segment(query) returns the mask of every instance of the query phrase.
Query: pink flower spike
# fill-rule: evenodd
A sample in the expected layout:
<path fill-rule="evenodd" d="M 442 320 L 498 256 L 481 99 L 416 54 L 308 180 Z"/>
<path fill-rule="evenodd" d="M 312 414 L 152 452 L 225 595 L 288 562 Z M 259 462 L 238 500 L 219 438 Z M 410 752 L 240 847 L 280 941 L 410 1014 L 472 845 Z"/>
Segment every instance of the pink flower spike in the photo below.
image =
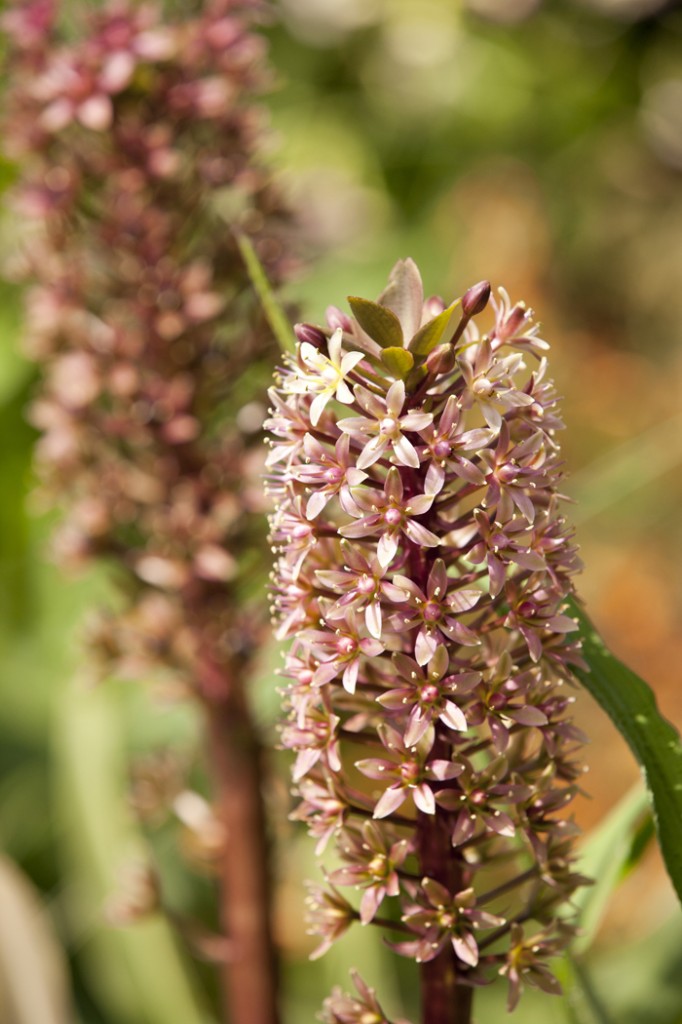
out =
<path fill-rule="evenodd" d="M 379 909 L 387 899 L 398 901 L 404 941 L 388 943 L 398 953 L 434 967 L 423 974 L 426 1007 L 430 1007 L 429 979 L 447 974 L 466 986 L 484 984 L 499 973 L 508 978 L 512 1003 L 518 998 L 522 981 L 552 991 L 545 963 L 531 960 L 516 926 L 484 908 L 503 904 L 509 922 L 536 914 L 559 949 L 571 931 L 559 909 L 583 881 L 572 865 L 575 828 L 564 811 L 577 789 L 580 771 L 575 752 L 582 738 L 569 718 L 570 699 L 563 695 L 580 650 L 565 606 L 579 562 L 560 508 L 561 465 L 556 436 L 561 424 L 545 361 L 528 368 L 541 349 L 529 311 L 519 304 L 488 309 L 489 284 L 476 285 L 450 305 L 424 299 L 414 263 L 400 261 L 378 303 L 351 298 L 356 320 L 333 309 L 329 322 L 366 355 L 353 367 L 347 416 L 330 404 L 317 418 L 325 396 L 304 380 L 314 356 L 300 345 L 296 365 L 278 389 L 296 411 L 280 410 L 272 492 L 286 510 L 272 515 L 278 554 L 274 600 L 297 652 L 289 663 L 285 736 L 300 757 L 305 739 L 311 748 L 299 786 L 330 781 L 347 802 L 331 801 L 328 816 L 303 796 L 302 813 L 316 842 L 333 834 L 340 863 L 332 881 L 359 889 L 359 922 L 383 926 Z M 339 997 L 327 1003 L 328 1024 L 389 1024 L 371 1003 Z M 326 331 L 308 326 L 298 339 L 324 352 Z M 382 348 L 401 339 L 410 357 L 384 356 Z M 304 442 L 296 415 L 309 424 Z M 329 713 L 340 720 L 330 731 Z"/>

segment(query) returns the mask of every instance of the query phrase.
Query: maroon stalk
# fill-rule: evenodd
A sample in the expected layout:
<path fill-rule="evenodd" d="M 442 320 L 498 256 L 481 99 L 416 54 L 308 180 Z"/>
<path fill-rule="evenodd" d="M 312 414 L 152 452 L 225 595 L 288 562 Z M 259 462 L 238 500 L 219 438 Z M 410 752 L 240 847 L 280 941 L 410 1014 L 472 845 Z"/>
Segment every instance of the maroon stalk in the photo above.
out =
<path fill-rule="evenodd" d="M 422 1007 L 422 1024 L 470 1024 L 473 1001 L 473 989 L 462 981 L 462 976 L 453 948 L 447 947 L 434 959 L 420 964 L 420 980 Z M 438 808 L 434 817 L 419 812 L 417 816 L 417 849 L 421 872 L 442 884 L 451 892 L 458 892 L 464 887 L 462 865 L 458 856 L 454 853 L 451 842 L 452 822 L 450 816 Z M 440 747 L 439 755 L 447 755 L 447 744 L 437 738 L 433 749 Z"/>
<path fill-rule="evenodd" d="M 199 686 L 205 707 L 210 768 L 214 779 L 216 810 L 226 832 L 225 850 L 220 862 L 220 921 L 228 941 L 228 957 L 220 976 L 226 1019 L 235 1024 L 279 1024 L 276 996 L 278 989 L 276 959 L 270 921 L 271 889 L 262 788 L 264 774 L 262 752 L 240 679 L 230 676 L 229 665 L 219 665 L 204 657 L 199 666 Z"/>

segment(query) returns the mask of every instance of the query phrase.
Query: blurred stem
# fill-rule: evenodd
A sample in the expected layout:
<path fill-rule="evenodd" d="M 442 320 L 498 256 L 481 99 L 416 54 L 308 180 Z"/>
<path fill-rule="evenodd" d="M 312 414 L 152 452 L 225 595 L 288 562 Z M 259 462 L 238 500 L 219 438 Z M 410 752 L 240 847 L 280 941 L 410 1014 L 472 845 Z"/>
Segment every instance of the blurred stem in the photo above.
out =
<path fill-rule="evenodd" d="M 221 968 L 221 984 L 226 1022 L 230 1024 L 278 1024 L 276 962 L 270 924 L 270 887 L 264 811 L 261 790 L 261 751 L 240 678 L 205 654 L 201 663 L 199 681 L 207 715 L 208 750 L 215 783 L 217 810 L 226 832 L 226 841 L 220 869 L 220 915 L 222 928 L 229 941 L 230 954 Z"/>
<path fill-rule="evenodd" d="M 587 1018 L 591 1024 L 614 1024 L 601 998 L 595 988 L 588 970 L 585 964 L 581 962 L 579 958 L 575 958 L 569 955 L 567 958 L 582 999 L 583 1011 L 580 1017 L 583 1022 Z"/>
<path fill-rule="evenodd" d="M 291 354 L 295 352 L 295 336 L 286 314 L 275 295 L 266 273 L 259 259 L 253 244 L 247 235 L 236 231 L 235 236 L 251 282 L 259 298 L 267 320 L 282 352 Z"/>
<path fill-rule="evenodd" d="M 422 1024 L 471 1024 L 473 989 L 461 983 L 454 951 L 449 942 L 446 947 L 435 959 L 420 965 L 422 1006 Z M 457 893 L 462 889 L 461 864 L 453 852 L 451 840 L 451 831 L 445 814 L 438 807 L 435 816 L 418 813 L 418 852 L 422 874 L 438 881 L 452 893 Z M 434 758 L 449 756 L 449 747 L 437 735 L 434 747 Z"/>

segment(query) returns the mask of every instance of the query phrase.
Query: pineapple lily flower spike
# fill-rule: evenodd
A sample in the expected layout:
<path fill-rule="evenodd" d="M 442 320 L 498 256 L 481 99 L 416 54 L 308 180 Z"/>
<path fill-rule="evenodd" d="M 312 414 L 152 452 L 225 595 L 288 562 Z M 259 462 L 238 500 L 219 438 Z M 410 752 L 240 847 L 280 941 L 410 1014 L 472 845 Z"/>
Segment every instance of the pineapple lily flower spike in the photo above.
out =
<path fill-rule="evenodd" d="M 354 923 L 379 926 L 394 951 L 421 964 L 422 1024 L 469 1024 L 473 989 L 502 976 L 508 984 L 508 1009 L 514 1009 L 526 984 L 554 994 L 560 989 L 546 962 L 564 947 L 573 932 L 564 906 L 584 879 L 573 869 L 575 826 L 566 813 L 582 769 L 575 756 L 584 739 L 570 720 L 572 671 L 582 663 L 575 622 L 565 608 L 580 561 L 560 508 L 561 465 L 557 434 L 562 425 L 546 361 L 547 346 L 525 305 L 512 305 L 503 289 L 491 303 L 488 282 L 476 285 L 451 305 L 424 297 L 418 267 L 409 259 L 397 263 L 378 302 L 349 298 L 353 318 L 330 306 L 327 328 L 299 324 L 296 355 L 287 356 L 271 393 L 269 475 L 272 544 L 277 557 L 272 598 L 280 639 L 287 639 L 284 744 L 295 752 L 296 818 L 305 821 L 321 850 L 333 838 L 341 864 L 308 899 L 311 931 L 319 936 L 318 956 Z M 357 997 L 334 991 L 321 1016 L 329 1024 L 391 1023 L 362 979 L 354 975 Z"/>

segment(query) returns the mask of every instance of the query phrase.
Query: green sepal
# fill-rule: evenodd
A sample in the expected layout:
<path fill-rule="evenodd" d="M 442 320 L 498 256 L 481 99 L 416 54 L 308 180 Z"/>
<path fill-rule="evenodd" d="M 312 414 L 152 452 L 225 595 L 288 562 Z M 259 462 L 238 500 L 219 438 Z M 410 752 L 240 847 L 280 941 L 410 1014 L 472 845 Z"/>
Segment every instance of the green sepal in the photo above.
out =
<path fill-rule="evenodd" d="M 440 343 L 450 323 L 453 314 L 461 305 L 461 299 L 458 299 L 430 321 L 421 327 L 409 342 L 408 349 L 416 356 L 426 356 Z"/>
<path fill-rule="evenodd" d="M 399 319 L 391 310 L 372 301 L 359 297 L 349 296 L 348 301 L 355 318 L 365 332 L 383 348 L 398 347 L 403 348 L 403 334 Z"/>
<path fill-rule="evenodd" d="M 411 353 L 401 347 L 390 347 L 383 349 L 381 356 L 381 361 L 389 372 L 398 379 L 404 380 L 412 369 L 414 365 L 414 358 Z"/>

